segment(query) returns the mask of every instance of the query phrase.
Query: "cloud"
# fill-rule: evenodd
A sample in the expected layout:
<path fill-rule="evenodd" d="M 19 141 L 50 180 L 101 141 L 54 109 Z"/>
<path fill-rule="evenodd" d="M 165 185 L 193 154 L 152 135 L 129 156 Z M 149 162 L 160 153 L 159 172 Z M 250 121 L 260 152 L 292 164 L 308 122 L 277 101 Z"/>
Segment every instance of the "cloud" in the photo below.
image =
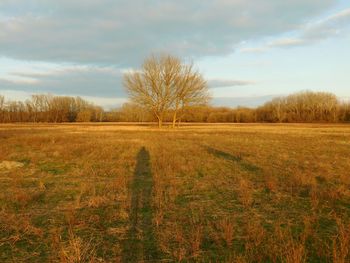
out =
<path fill-rule="evenodd" d="M 350 8 L 341 11 L 329 17 L 314 24 L 308 25 L 305 29 L 301 37 L 305 41 L 316 41 L 328 38 L 332 36 L 341 33 L 342 29 L 350 25 Z"/>
<path fill-rule="evenodd" d="M 1 0 L 0 5 L 0 56 L 4 56 L 24 60 L 48 61 L 53 62 L 72 62 L 86 64 L 118 65 L 125 67 L 138 65 L 144 57 L 153 52 L 169 51 L 177 55 L 196 57 L 212 55 L 223 55 L 231 53 L 238 44 L 245 41 L 283 33 L 298 28 L 307 20 L 320 14 L 338 1 L 334 0 L 266 0 L 262 5 L 260 0 L 194 0 L 190 1 L 184 0 L 173 1 L 169 0 L 156 0 L 152 1 L 144 0 L 131 1 L 127 0 L 73 0 L 48 1 L 38 0 Z"/>
<path fill-rule="evenodd" d="M 39 68 L 31 71 L 24 68 L 20 71 L 13 71 L 9 72 L 4 76 L 0 78 L 0 90 L 34 91 L 41 92 L 49 92 L 61 95 L 74 95 L 97 96 L 112 96 L 125 97 L 126 94 L 121 86 L 123 73 L 130 71 L 125 69 L 120 69 L 112 67 L 103 67 L 74 65 L 61 65 L 45 71 Z M 243 86 L 255 84 L 253 81 L 228 79 L 212 79 L 208 81 L 209 88 L 220 88 L 238 86 Z"/>
<path fill-rule="evenodd" d="M 244 52 L 263 52 L 268 50 L 271 48 L 286 48 L 291 47 L 302 46 L 312 44 L 329 38 L 340 34 L 346 27 L 350 25 L 350 9 L 345 9 L 326 18 L 318 21 L 306 24 L 302 27 L 296 32 L 294 37 L 278 38 L 260 47 L 247 48 L 243 48 L 239 51 Z"/>
<path fill-rule="evenodd" d="M 275 41 L 268 44 L 268 47 L 283 47 L 298 46 L 303 45 L 305 44 L 305 40 L 296 38 L 282 38 L 284 39 L 279 39 Z"/>
<path fill-rule="evenodd" d="M 212 80 L 208 80 L 208 86 L 211 88 L 221 88 L 225 87 L 242 86 L 255 84 L 256 83 L 252 81 L 239 80 L 221 79 L 210 79 Z"/>
<path fill-rule="evenodd" d="M 80 66 L 62 66 L 46 71 L 44 74 L 40 71 L 36 72 L 11 72 L 0 78 L 0 90 L 7 90 L 24 91 L 28 92 L 32 91 L 36 92 L 49 92 L 61 95 L 83 95 L 87 96 L 114 97 L 124 97 L 125 93 L 121 87 L 121 82 L 122 74 L 120 70 L 116 68 L 110 67 Z"/>
<path fill-rule="evenodd" d="M 258 47 L 254 48 L 241 48 L 239 51 L 243 53 L 262 53 L 266 51 L 268 49 L 265 47 Z"/>

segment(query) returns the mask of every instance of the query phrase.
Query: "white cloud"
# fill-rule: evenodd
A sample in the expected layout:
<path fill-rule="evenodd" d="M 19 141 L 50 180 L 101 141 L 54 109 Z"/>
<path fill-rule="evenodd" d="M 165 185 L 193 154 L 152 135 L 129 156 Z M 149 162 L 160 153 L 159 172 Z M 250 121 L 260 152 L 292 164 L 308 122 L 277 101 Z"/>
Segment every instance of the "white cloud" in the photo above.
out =
<path fill-rule="evenodd" d="M 297 46 L 305 44 L 305 40 L 296 38 L 283 38 L 281 39 L 277 39 L 276 41 L 272 42 L 267 45 L 269 47 L 284 47 Z"/>
<path fill-rule="evenodd" d="M 211 88 L 219 88 L 228 87 L 239 86 L 243 86 L 255 84 L 255 82 L 253 81 L 240 80 L 226 79 L 211 79 L 209 80 L 208 81 L 208 86 Z"/>
<path fill-rule="evenodd" d="M 16 84 L 21 85 L 26 85 L 26 84 L 30 85 L 37 84 L 38 82 L 38 80 L 34 78 L 22 76 L 6 76 L 8 77 L 0 78 L 0 84 L 1 82 L 2 81 L 12 83 L 16 85 Z"/>
<path fill-rule="evenodd" d="M 268 49 L 265 47 L 257 47 L 253 48 L 241 48 L 239 51 L 243 53 L 262 53 L 266 51 Z"/>

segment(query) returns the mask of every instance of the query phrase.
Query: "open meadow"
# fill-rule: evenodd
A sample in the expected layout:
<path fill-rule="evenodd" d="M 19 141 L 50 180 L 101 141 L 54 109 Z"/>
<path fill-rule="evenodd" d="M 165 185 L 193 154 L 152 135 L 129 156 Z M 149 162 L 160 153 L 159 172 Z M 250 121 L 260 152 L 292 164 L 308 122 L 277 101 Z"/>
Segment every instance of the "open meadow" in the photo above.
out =
<path fill-rule="evenodd" d="M 259 124 L 187 125 L 174 129 L 166 128 L 158 129 L 153 125 L 119 124 L 5 124 L 0 126 L 0 262 L 249 262 L 350 262 L 350 125 L 302 124 Z"/>

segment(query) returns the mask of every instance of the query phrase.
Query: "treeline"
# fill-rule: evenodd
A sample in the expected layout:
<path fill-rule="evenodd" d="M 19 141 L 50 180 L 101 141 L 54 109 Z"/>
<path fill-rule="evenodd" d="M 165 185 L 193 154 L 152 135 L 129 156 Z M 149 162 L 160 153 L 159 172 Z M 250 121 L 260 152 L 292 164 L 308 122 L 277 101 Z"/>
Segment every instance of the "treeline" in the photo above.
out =
<path fill-rule="evenodd" d="M 276 98 L 261 107 L 257 108 L 256 112 L 257 116 L 257 121 L 274 122 L 330 122 L 349 121 L 349 103 L 341 103 L 334 94 L 323 92 L 312 92 L 308 91 L 290 95 L 285 97 Z"/>
<path fill-rule="evenodd" d="M 19 122 L 50 122 L 54 123 L 71 122 L 79 122 L 102 121 L 104 116 L 104 112 L 102 108 L 91 103 L 79 97 L 56 96 L 44 94 L 46 95 L 34 95 L 29 99 L 25 101 L 6 101 L 4 97 L 0 95 L 0 122 L 4 123 Z"/>
<path fill-rule="evenodd" d="M 223 123 L 241 123 L 264 122 L 278 123 L 279 122 L 289 123 L 326 122 L 350 122 L 350 102 L 340 102 L 334 94 L 323 92 L 315 92 L 307 91 L 294 94 L 284 97 L 275 98 L 261 106 L 256 108 L 239 107 L 235 108 L 221 107 L 212 107 L 207 105 L 186 107 L 182 118 L 182 122 Z M 141 107 L 134 104 L 126 103 L 119 109 L 109 113 L 106 118 L 112 121 L 123 121 L 127 122 L 132 121 L 141 122 L 154 121 L 153 116 Z M 173 114 L 171 109 L 164 115 L 164 121 L 171 122 Z"/>
<path fill-rule="evenodd" d="M 320 92 L 311 92 L 307 91 L 273 99 L 261 106 L 256 108 L 239 107 L 235 108 L 221 107 L 214 107 L 206 105 L 185 107 L 183 114 L 182 122 L 213 123 L 238 123 L 269 122 L 273 123 L 282 122 L 288 123 L 303 122 L 350 122 L 350 103 L 342 102 L 338 100 L 336 96 L 330 93 Z M 150 122 L 157 121 L 153 113 L 146 109 L 136 104 L 128 103 L 123 104 L 120 108 L 109 111 L 105 111 L 101 108 L 78 97 L 67 97 L 47 95 L 34 95 L 28 100 L 24 102 L 18 101 L 5 101 L 4 97 L 0 95 L 0 122 L 54 122 L 58 123 L 63 122 Z M 164 114 L 164 121 L 171 122 L 174 114 L 171 109 Z"/>

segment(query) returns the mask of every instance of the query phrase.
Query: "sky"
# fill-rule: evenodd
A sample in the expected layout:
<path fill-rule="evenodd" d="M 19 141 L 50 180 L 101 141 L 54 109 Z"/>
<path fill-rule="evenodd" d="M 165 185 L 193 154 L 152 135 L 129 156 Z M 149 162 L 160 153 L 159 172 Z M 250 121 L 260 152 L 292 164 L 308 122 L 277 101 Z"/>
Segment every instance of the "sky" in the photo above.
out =
<path fill-rule="evenodd" d="M 122 85 L 123 74 L 130 69 L 138 69 L 145 58 L 152 54 L 168 53 L 193 62 L 208 82 L 214 106 L 258 106 L 274 97 L 307 90 L 332 92 L 343 100 L 350 99 L 350 0 L 172 0 L 59 0 L 0 0 L 0 95 L 4 95 L 8 100 L 26 100 L 31 94 L 48 93 L 59 95 L 80 96 L 106 108 L 118 107 L 128 99 Z"/>

